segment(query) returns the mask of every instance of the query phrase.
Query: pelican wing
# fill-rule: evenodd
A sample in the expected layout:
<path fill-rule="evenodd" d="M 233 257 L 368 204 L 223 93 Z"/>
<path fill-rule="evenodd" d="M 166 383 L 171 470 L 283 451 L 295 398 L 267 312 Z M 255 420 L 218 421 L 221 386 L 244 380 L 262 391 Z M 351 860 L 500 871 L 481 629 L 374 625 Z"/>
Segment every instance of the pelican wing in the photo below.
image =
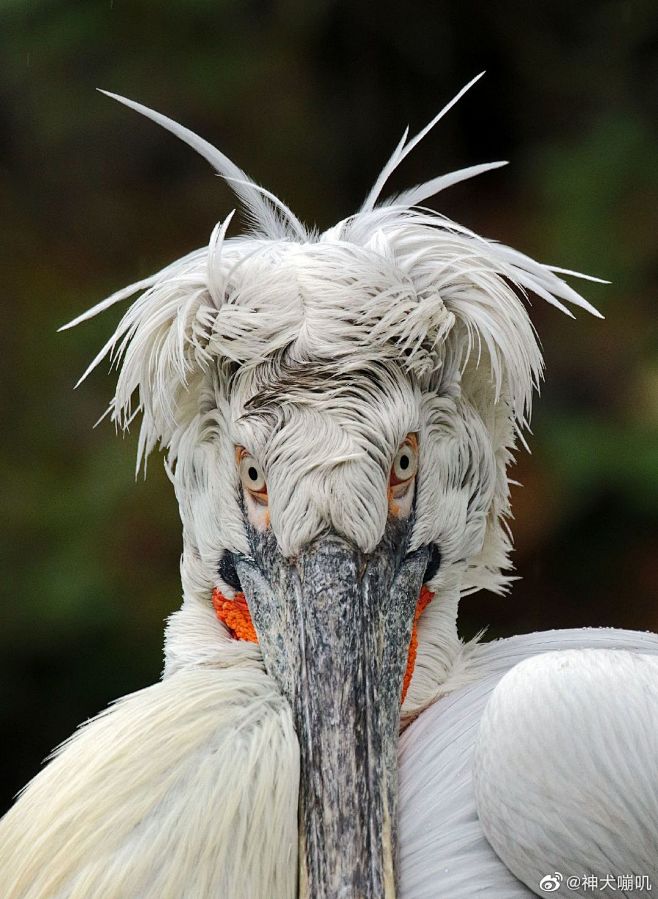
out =
<path fill-rule="evenodd" d="M 400 747 L 400 899 L 434 899 L 439 896 L 461 899 L 481 894 L 496 899 L 545 894 L 538 883 L 546 874 L 615 876 L 615 897 L 626 894 L 616 889 L 616 875 L 632 873 L 658 879 L 658 635 L 611 629 L 580 629 L 525 635 L 476 646 L 466 666 L 474 682 L 450 693 L 424 712 L 403 734 Z M 568 895 L 581 895 L 577 888 Z"/>
<path fill-rule="evenodd" d="M 55 759 L 35 778 L 0 824 L 0 895 L 5 899 L 129 899 L 198 899 L 271 897 L 292 899 L 296 892 L 298 750 L 289 709 L 271 680 L 259 670 L 233 668 L 221 671 L 207 668 L 177 672 L 160 683 L 125 698 L 83 728 L 62 748 Z"/>

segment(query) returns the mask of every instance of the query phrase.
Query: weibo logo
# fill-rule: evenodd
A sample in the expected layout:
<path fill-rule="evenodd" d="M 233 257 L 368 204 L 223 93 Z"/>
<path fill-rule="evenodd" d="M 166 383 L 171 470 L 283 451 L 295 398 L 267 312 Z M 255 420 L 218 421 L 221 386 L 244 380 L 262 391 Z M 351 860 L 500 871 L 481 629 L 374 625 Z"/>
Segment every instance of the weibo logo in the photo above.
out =
<path fill-rule="evenodd" d="M 563 880 L 563 875 L 557 871 L 552 874 L 545 875 L 539 882 L 539 888 L 544 892 L 556 892 L 560 887 Z"/>

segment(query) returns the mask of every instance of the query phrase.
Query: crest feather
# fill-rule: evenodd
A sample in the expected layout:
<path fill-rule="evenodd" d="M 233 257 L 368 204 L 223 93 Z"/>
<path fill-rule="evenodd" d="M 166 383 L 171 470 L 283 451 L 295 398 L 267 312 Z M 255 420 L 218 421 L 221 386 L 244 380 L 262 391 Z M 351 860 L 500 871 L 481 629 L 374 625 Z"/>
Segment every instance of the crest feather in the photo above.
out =
<path fill-rule="evenodd" d="M 98 89 L 104 94 L 139 113 L 167 130 L 194 149 L 210 163 L 215 169 L 233 188 L 236 194 L 242 201 L 246 211 L 250 214 L 257 229 L 272 239 L 289 237 L 291 233 L 299 239 L 304 239 L 307 231 L 296 216 L 277 198 L 267 190 L 260 187 L 221 151 L 187 128 L 164 115 L 141 104 L 111 92 Z M 284 213 L 283 221 L 277 213 L 277 210 Z"/>
<path fill-rule="evenodd" d="M 120 370 L 109 412 L 117 427 L 125 428 L 142 413 L 137 467 L 158 444 L 168 449 L 170 465 L 194 443 L 193 423 L 202 420 L 202 409 L 226 405 L 237 369 L 251 373 L 264 363 L 363 372 L 391 361 L 426 395 L 457 391 L 485 428 L 497 465 L 496 485 L 487 519 L 487 537 L 480 555 L 471 558 L 464 586 L 504 589 L 510 544 L 504 520 L 509 511 L 507 469 L 515 442 L 529 422 L 532 397 L 542 375 L 542 355 L 523 301 L 531 292 L 570 315 L 568 304 L 599 314 L 562 276 L 591 277 L 542 263 L 418 205 L 447 187 L 505 164 L 497 162 L 473 166 L 432 179 L 377 204 L 388 176 L 439 120 L 480 77 L 473 79 L 410 142 L 406 131 L 359 211 L 321 234 L 306 229 L 286 205 L 252 180 L 220 151 L 184 127 L 135 102 L 109 95 L 168 129 L 203 155 L 234 189 L 254 221 L 255 231 L 244 236 L 226 237 L 233 212 L 215 226 L 208 245 L 192 252 L 151 276 L 113 294 L 63 327 L 71 327 L 138 293 L 113 334 L 85 372 L 81 381 L 107 356 Z"/>

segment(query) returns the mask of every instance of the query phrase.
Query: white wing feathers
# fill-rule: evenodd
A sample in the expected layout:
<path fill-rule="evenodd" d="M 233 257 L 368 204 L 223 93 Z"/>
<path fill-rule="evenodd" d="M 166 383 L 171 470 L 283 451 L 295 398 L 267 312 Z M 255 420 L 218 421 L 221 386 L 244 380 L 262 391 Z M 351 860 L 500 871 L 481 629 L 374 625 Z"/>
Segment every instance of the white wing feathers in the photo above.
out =
<path fill-rule="evenodd" d="M 637 897 L 636 878 L 646 875 L 658 890 L 658 656 L 618 650 L 587 649 L 548 653 L 521 663 L 503 677 L 486 707 L 480 728 L 474 766 L 476 803 L 485 834 L 502 860 L 522 881 L 535 890 L 542 877 L 556 870 L 565 877 L 586 875 L 615 880 L 606 892 Z M 617 889 L 617 880 L 630 873 L 634 875 L 632 888 L 627 892 Z M 589 896 L 592 891 L 582 884 L 569 894 Z"/>
<path fill-rule="evenodd" d="M 64 746 L 59 755 L 35 778 L 0 824 L 0 896 L 4 899 L 133 899 L 168 899 L 226 897 L 241 899 L 269 896 L 291 899 L 296 895 L 298 748 L 288 705 L 270 679 L 260 671 L 234 668 L 223 670 L 202 669 L 178 671 L 160 683 L 125 698 L 83 728 Z"/>
<path fill-rule="evenodd" d="M 509 899 L 531 895 L 500 861 L 485 838 L 477 816 L 472 783 L 473 750 L 482 711 L 500 677 L 493 676 L 448 695 L 426 710 L 402 735 L 400 744 L 399 791 L 400 899 L 469 899 L 480 892 L 489 899 Z"/>
<path fill-rule="evenodd" d="M 402 735 L 400 751 L 400 899 L 464 899 L 479 894 L 496 899 L 545 894 L 537 886 L 542 876 L 559 870 L 564 876 L 639 874 L 658 882 L 658 635 L 611 629 L 580 629 L 519 636 L 476 646 L 467 667 L 476 681 L 446 696 L 428 710 Z"/>

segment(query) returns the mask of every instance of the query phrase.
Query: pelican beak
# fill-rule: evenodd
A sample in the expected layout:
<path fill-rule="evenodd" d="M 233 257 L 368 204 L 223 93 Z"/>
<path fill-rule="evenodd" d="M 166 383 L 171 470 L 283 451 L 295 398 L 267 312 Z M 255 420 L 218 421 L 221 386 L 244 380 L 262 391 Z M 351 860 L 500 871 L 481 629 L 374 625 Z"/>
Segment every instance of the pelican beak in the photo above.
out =
<path fill-rule="evenodd" d="M 282 557 L 271 532 L 250 532 L 253 558 L 236 557 L 235 564 L 248 603 L 268 672 L 275 678 L 292 706 L 301 752 L 300 803 L 300 869 L 299 896 L 326 899 L 393 899 L 396 889 L 397 750 L 402 686 L 414 614 L 428 558 L 427 547 L 407 555 L 412 520 L 391 519 L 381 542 L 372 553 L 365 555 L 336 535 L 329 534 L 306 546 L 293 561 Z"/>

